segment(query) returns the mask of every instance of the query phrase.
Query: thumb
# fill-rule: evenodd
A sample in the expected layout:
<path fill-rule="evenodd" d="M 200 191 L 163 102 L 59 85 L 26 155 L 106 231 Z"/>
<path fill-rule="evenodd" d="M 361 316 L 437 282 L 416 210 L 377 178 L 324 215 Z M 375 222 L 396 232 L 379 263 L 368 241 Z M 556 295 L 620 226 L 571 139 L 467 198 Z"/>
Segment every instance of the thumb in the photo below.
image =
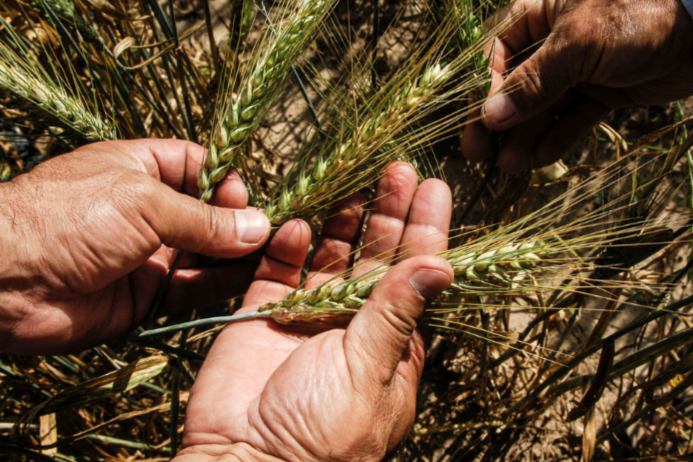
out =
<path fill-rule="evenodd" d="M 153 197 L 146 209 L 140 212 L 164 245 L 182 250 L 219 258 L 236 258 L 247 255 L 260 248 L 268 239 L 270 232 L 270 222 L 263 212 L 253 209 L 233 210 L 209 205 L 189 196 L 178 193 L 165 185 L 157 183 Z"/>
<path fill-rule="evenodd" d="M 547 109 L 556 102 L 571 88 L 578 84 L 584 62 L 580 57 L 583 53 L 577 49 L 581 45 L 556 46 L 556 35 L 551 35 L 547 40 L 535 53 L 512 72 L 494 94 L 489 97 L 482 109 L 482 120 L 487 127 L 494 131 L 502 131 L 514 127 Z"/>
<path fill-rule="evenodd" d="M 389 384 L 395 373 L 416 327 L 417 320 L 422 313 L 426 304 L 434 299 L 444 290 L 450 286 L 454 276 L 451 266 L 442 258 L 434 256 L 420 256 L 403 261 L 392 268 L 378 284 L 366 303 L 359 311 L 350 324 L 346 331 L 343 342 L 347 362 L 354 381 L 376 381 L 377 385 Z"/>

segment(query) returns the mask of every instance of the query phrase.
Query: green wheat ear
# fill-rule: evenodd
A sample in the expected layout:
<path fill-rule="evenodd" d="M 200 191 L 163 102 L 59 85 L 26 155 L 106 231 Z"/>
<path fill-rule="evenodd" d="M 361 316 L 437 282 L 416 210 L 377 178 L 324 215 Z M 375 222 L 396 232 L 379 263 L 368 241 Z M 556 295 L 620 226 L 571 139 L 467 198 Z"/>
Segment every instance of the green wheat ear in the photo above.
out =
<path fill-rule="evenodd" d="M 87 105 L 81 92 L 72 91 L 61 79 L 61 72 L 54 72 L 59 78 L 54 78 L 43 66 L 12 31 L 8 24 L 0 16 L 0 22 L 9 32 L 9 41 L 0 41 L 0 95 L 9 102 L 8 107 L 27 113 L 26 120 L 32 123 L 41 123 L 45 125 L 62 128 L 67 136 L 73 136 L 87 142 L 103 141 L 116 139 L 116 130 Z"/>
<path fill-rule="evenodd" d="M 232 78 L 226 92 L 224 106 L 220 108 L 205 163 L 200 170 L 198 183 L 201 201 L 207 202 L 211 199 L 215 186 L 225 177 L 235 160 L 276 99 L 283 85 L 291 74 L 290 69 L 293 63 L 313 40 L 325 17 L 337 0 L 300 0 L 286 20 L 274 26 L 268 26 L 265 38 L 256 48 L 258 50 L 253 61 L 241 78 L 235 96 L 231 90 Z"/>
<path fill-rule="evenodd" d="M 276 187 L 273 195 L 264 208 L 266 214 L 275 226 L 294 218 L 310 219 L 330 208 L 353 192 L 373 182 L 391 160 L 409 158 L 410 153 L 426 148 L 430 140 L 444 136 L 460 125 L 472 109 L 468 107 L 456 109 L 434 121 L 427 122 L 423 119 L 439 109 L 463 98 L 470 91 L 483 85 L 487 79 L 483 76 L 472 75 L 465 72 L 474 58 L 484 47 L 491 35 L 483 37 L 467 50 L 450 59 L 445 50 L 449 37 L 457 23 L 450 18 L 430 34 L 423 51 L 413 51 L 408 63 L 385 85 L 374 94 L 364 95 L 357 103 L 360 107 L 338 113 L 338 129 L 333 131 L 329 140 L 322 145 L 319 157 L 310 166 L 308 160 L 296 162 L 298 174 L 293 185 L 289 175 Z M 340 104 L 328 101 L 334 96 L 321 94 L 337 111 Z M 354 78 L 356 88 L 362 76 L 357 74 Z"/>
<path fill-rule="evenodd" d="M 67 90 L 48 81 L 28 67 L 17 61 L 13 63 L 7 59 L 8 51 L 3 49 L 0 53 L 0 93 L 12 102 L 12 108 L 21 110 L 38 117 L 44 119 L 48 122 L 69 130 L 75 133 L 85 141 L 91 142 L 116 139 L 115 130 L 104 121 L 97 114 L 92 112 L 78 99 L 69 94 Z"/>

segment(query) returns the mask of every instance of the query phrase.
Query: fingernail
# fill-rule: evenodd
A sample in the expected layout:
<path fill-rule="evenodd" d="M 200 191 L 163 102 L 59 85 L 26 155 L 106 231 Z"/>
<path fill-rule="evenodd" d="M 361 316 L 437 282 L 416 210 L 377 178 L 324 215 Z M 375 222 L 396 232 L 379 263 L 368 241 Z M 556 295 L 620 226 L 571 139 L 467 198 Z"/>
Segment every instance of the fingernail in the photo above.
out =
<path fill-rule="evenodd" d="M 506 122 L 511 118 L 517 114 L 518 110 L 516 106 L 510 97 L 504 93 L 500 93 L 489 98 L 485 104 L 482 111 L 483 118 L 486 120 L 496 124 L 502 124 Z"/>
<path fill-rule="evenodd" d="M 421 296 L 428 301 L 434 300 L 441 292 L 449 287 L 451 283 L 449 276 L 441 271 L 428 269 L 419 269 L 410 277 L 410 284 L 415 291 Z"/>
<path fill-rule="evenodd" d="M 235 223 L 237 236 L 240 242 L 247 244 L 258 244 L 262 239 L 268 235 L 270 226 L 268 218 L 261 212 L 253 210 L 245 210 L 241 211 L 235 211 Z"/>

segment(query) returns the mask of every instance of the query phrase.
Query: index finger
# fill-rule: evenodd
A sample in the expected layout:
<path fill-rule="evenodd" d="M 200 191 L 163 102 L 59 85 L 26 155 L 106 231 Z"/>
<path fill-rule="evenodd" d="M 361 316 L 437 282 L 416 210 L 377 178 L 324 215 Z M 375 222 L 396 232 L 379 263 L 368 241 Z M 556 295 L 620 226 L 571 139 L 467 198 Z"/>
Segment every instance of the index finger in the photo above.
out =
<path fill-rule="evenodd" d="M 544 0 L 517 0 L 504 8 L 499 12 L 489 18 L 484 24 L 487 28 L 494 27 L 498 28 L 498 34 L 507 47 L 511 55 L 517 55 L 534 45 L 546 39 L 551 33 L 557 17 L 564 8 L 565 0 L 558 0 L 551 2 Z"/>
<path fill-rule="evenodd" d="M 395 161 L 388 166 L 386 172 L 378 184 L 372 212 L 368 221 L 359 263 L 354 270 L 353 276 L 357 276 L 367 273 L 380 266 L 389 264 L 396 254 L 404 231 L 412 200 L 418 185 L 418 178 L 415 169 L 407 162 Z"/>
<path fill-rule="evenodd" d="M 176 191 L 195 197 L 199 197 L 199 189 L 197 185 L 198 173 L 204 159 L 206 150 L 201 146 L 190 141 L 170 139 L 143 139 L 139 140 L 122 140 L 97 143 L 80 148 L 78 152 L 90 150 L 111 154 L 119 153 L 129 157 L 134 163 L 131 167 L 146 173 L 162 182 Z M 237 173 L 231 172 L 216 187 L 211 204 L 227 208 L 246 208 L 248 196 L 247 190 Z"/>
<path fill-rule="evenodd" d="M 452 196 L 449 186 L 443 181 L 436 179 L 429 179 L 421 183 L 416 192 L 410 209 L 406 227 L 403 234 L 399 251 L 399 256 L 406 259 L 419 255 L 435 254 L 447 250 L 448 246 L 448 237 L 452 212 Z"/>

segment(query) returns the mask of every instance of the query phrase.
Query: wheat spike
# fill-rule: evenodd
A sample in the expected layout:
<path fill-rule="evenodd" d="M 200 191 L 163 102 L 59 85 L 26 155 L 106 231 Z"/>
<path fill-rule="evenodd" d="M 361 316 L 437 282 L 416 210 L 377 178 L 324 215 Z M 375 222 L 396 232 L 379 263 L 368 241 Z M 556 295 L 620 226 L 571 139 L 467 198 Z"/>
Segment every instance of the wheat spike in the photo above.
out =
<path fill-rule="evenodd" d="M 334 4 L 336 0 L 300 0 L 287 20 L 269 28 L 263 46 L 258 47 L 261 51 L 241 79 L 236 98 L 230 92 L 225 107 L 219 111 L 220 115 L 216 124 L 207 155 L 206 161 L 200 171 L 198 183 L 201 193 L 200 200 L 207 203 L 211 198 L 215 185 L 223 179 L 239 153 L 274 102 L 281 88 L 290 74 L 291 65 L 312 41 L 323 20 Z"/>
<path fill-rule="evenodd" d="M 452 18 L 430 34 L 427 47 L 422 47 L 422 53 L 415 52 L 411 61 L 421 63 L 414 66 L 405 66 L 387 85 L 371 96 L 364 97 L 361 103 L 363 111 L 337 115 L 339 129 L 322 148 L 322 152 L 312 166 L 301 165 L 295 184 L 289 185 L 288 178 L 276 188 L 274 197 L 265 205 L 265 212 L 275 226 L 294 218 L 311 218 L 328 209 L 345 196 L 373 182 L 389 162 L 398 158 L 405 158 L 417 150 L 425 147 L 430 139 L 442 136 L 463 120 L 474 107 L 466 107 L 427 125 L 421 122 L 434 111 L 452 102 L 461 100 L 472 90 L 480 87 L 488 80 L 488 76 L 469 74 L 464 71 L 484 47 L 496 29 L 462 53 L 456 52 L 453 60 L 444 53 L 445 45 L 458 23 Z M 360 87 L 358 74 L 353 87 Z"/>
<path fill-rule="evenodd" d="M 631 193 L 626 193 L 598 209 L 559 227 L 556 222 L 567 210 L 576 210 L 587 201 L 593 201 L 595 187 L 603 188 L 605 184 L 617 184 L 619 168 L 615 168 L 566 193 L 532 214 L 471 242 L 439 254 L 452 265 L 455 277 L 453 284 L 436 303 L 440 306 L 459 297 L 514 294 L 545 289 L 553 289 L 552 280 L 572 279 L 565 271 L 571 266 L 592 271 L 592 277 L 575 277 L 576 286 L 561 288 L 565 292 L 586 290 L 605 281 L 599 275 L 605 268 L 618 273 L 642 260 L 652 249 L 652 243 L 667 243 L 671 235 L 668 228 L 662 227 L 657 218 L 629 218 L 635 205 L 630 200 Z M 384 266 L 362 276 L 334 285 L 329 282 L 310 290 L 300 288 L 290 293 L 281 302 L 264 304 L 257 312 L 282 323 L 348 320 L 363 305 L 374 288 L 390 267 Z M 605 230 L 604 225 L 619 211 L 625 213 L 626 217 Z M 659 183 L 656 178 L 638 188 L 643 193 Z M 541 280 L 542 273 L 551 276 Z M 657 206 L 651 209 L 657 214 Z M 592 255 L 581 257 L 579 253 Z M 641 259 L 636 255 L 642 252 Z"/>
<path fill-rule="evenodd" d="M 308 172 L 302 172 L 293 187 L 283 189 L 277 202 L 268 204 L 265 211 L 273 224 L 280 224 L 291 218 L 303 215 L 306 210 L 314 210 L 324 208 L 323 202 L 333 197 L 335 192 L 354 170 L 363 166 L 378 150 L 383 148 L 386 140 L 395 132 L 401 130 L 407 115 L 421 104 L 431 100 L 440 87 L 447 79 L 447 70 L 439 64 L 434 64 L 426 69 L 410 88 L 404 88 L 394 99 L 388 110 L 368 120 L 350 137 L 332 148 L 328 154 L 320 157 Z"/>
<path fill-rule="evenodd" d="M 39 120 L 44 120 L 50 125 L 58 126 L 75 134 L 85 141 L 92 142 L 116 139 L 116 131 L 97 114 L 91 111 L 81 100 L 74 96 L 62 85 L 53 81 L 42 69 L 17 55 L 4 43 L 0 43 L 0 96 L 12 102 L 11 109 L 18 109 L 26 112 Z"/>
<path fill-rule="evenodd" d="M 29 3 L 33 10 L 46 19 L 52 20 L 51 15 L 47 13 L 46 7 L 50 8 L 52 11 L 61 21 L 69 26 L 73 26 L 85 40 L 91 43 L 97 43 L 103 46 L 103 41 L 98 31 L 93 25 L 88 23 L 84 17 L 78 10 L 76 4 L 71 0 L 31 0 Z"/>
<path fill-rule="evenodd" d="M 446 258 L 453 268 L 456 280 L 444 296 L 485 294 L 499 290 L 513 289 L 514 285 L 528 272 L 535 270 L 538 264 L 546 260 L 550 253 L 555 253 L 551 258 L 556 258 L 555 251 L 558 246 L 541 241 L 528 241 L 521 244 L 510 244 L 497 249 L 485 252 L 471 252 L 463 247 L 447 253 Z M 308 322 L 350 316 L 364 304 L 381 278 L 376 276 L 371 278 L 359 278 L 353 281 L 346 281 L 335 286 L 325 285 L 309 290 L 299 289 L 289 294 L 281 301 L 263 305 L 257 310 L 280 323 Z"/>

